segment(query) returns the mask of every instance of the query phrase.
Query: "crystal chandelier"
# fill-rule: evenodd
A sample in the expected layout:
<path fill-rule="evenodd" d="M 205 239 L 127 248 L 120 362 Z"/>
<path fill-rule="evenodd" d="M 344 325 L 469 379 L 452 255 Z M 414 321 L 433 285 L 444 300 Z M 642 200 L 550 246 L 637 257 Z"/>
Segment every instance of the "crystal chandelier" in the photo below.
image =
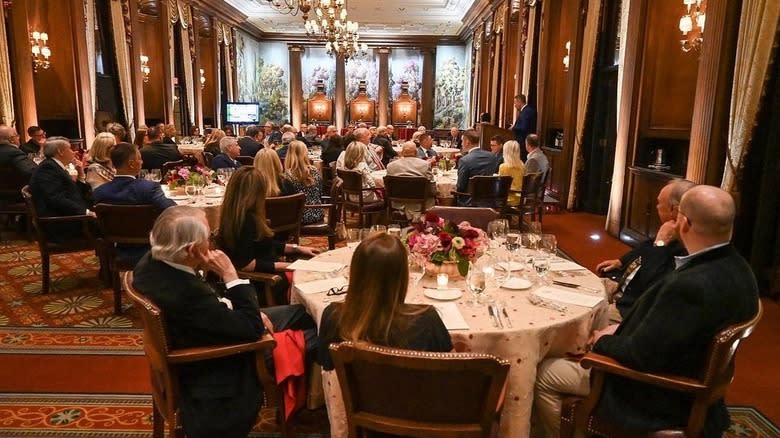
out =
<path fill-rule="evenodd" d="M 317 8 L 320 2 L 319 0 L 265 0 L 267 4 L 277 11 L 283 14 L 288 14 L 296 17 L 301 12 L 303 20 L 308 20 L 308 14 L 313 8 Z"/>
<path fill-rule="evenodd" d="M 694 49 L 699 49 L 703 41 L 706 13 L 706 0 L 683 0 L 683 3 L 686 7 L 687 13 L 681 17 L 679 24 L 679 29 L 682 33 L 683 38 L 680 41 L 682 50 L 687 53 Z"/>
<path fill-rule="evenodd" d="M 334 56 L 342 56 L 347 63 L 350 58 L 366 55 L 368 48 L 366 43 L 359 43 L 359 23 L 348 21 L 341 26 L 341 30 L 331 41 L 330 39 L 325 43 L 325 47 L 328 54 Z"/>
<path fill-rule="evenodd" d="M 359 44 L 359 26 L 357 22 L 347 20 L 347 11 L 346 0 L 320 0 L 318 5 L 314 10 L 317 17 L 306 21 L 305 28 L 308 36 L 324 40 L 327 53 L 333 56 L 343 56 L 346 62 L 353 57 L 363 55 L 367 52 L 367 44 Z"/>

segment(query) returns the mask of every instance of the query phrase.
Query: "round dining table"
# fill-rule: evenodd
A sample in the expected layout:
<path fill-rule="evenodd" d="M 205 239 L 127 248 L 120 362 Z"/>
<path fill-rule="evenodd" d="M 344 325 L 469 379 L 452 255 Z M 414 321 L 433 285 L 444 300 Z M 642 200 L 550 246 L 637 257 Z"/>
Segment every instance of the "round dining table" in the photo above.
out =
<path fill-rule="evenodd" d="M 489 285 L 487 292 L 492 302 L 503 304 L 506 312 L 501 321 L 503 327 L 499 327 L 485 305 L 469 306 L 470 297 L 463 279 L 450 279 L 448 287 L 462 290 L 462 296 L 453 300 L 468 327 L 449 331 L 456 351 L 493 354 L 510 362 L 507 391 L 500 424 L 500 437 L 529 437 L 534 387 L 538 364 L 547 357 L 562 357 L 579 355 L 585 352 L 588 339 L 592 331 L 606 326 L 608 319 L 604 289 L 600 279 L 585 269 L 569 263 L 569 270 L 547 273 L 554 279 L 561 277 L 568 282 L 586 287 L 598 303 L 591 307 L 569 304 L 552 309 L 541 305 L 556 307 L 555 302 L 547 300 L 533 304 L 529 298 L 542 289 L 550 290 L 551 286 L 535 283 L 524 290 L 499 288 L 496 284 Z M 335 297 L 327 295 L 325 290 L 313 293 L 309 290 L 304 293 L 306 283 L 330 278 L 336 285 L 348 271 L 348 267 L 337 272 L 328 273 L 297 270 L 294 274 L 291 302 L 303 305 L 319 326 L 324 309 Z M 323 371 L 323 384 L 331 427 L 331 437 L 347 437 L 346 416 L 335 371 Z M 416 286 L 411 280 L 406 302 L 439 305 L 445 302 L 426 297 L 424 288 L 437 288 L 437 278 L 424 276 Z M 349 265 L 352 249 L 345 247 L 317 255 L 313 260 Z M 534 279 L 536 274 L 524 271 L 512 273 L 514 277 L 524 276 Z M 578 290 L 562 287 L 566 293 Z M 514 280 L 512 284 L 522 283 Z"/>
<path fill-rule="evenodd" d="M 434 181 L 436 185 L 436 198 L 440 200 L 449 198 L 453 198 L 452 193 L 455 189 L 457 184 L 457 171 L 453 169 L 454 170 L 438 172 L 434 176 Z M 377 188 L 384 188 L 384 178 L 387 174 L 387 170 L 377 170 L 371 172 L 372 177 Z"/>
<path fill-rule="evenodd" d="M 168 190 L 167 185 L 162 185 L 165 196 L 175 201 L 179 205 L 185 205 L 194 207 L 204 211 L 211 230 L 214 231 L 218 229 L 220 222 L 222 202 L 224 195 L 224 187 L 213 185 L 206 188 L 202 194 L 195 196 L 190 196 L 178 193 L 173 194 Z"/>

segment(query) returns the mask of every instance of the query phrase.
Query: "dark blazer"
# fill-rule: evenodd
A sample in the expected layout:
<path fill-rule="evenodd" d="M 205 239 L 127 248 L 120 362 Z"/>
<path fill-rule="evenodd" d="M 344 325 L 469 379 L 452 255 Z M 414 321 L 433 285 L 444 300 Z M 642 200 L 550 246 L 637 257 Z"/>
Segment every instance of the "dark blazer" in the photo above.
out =
<path fill-rule="evenodd" d="M 93 198 L 95 203 L 102 203 L 124 205 L 153 205 L 162 210 L 177 204 L 174 201 L 166 197 L 163 192 L 159 183 L 152 181 L 117 175 L 113 180 L 102 185 L 93 192 Z"/>
<path fill-rule="evenodd" d="M 373 143 L 382 147 L 383 151 L 382 160 L 383 165 L 386 167 L 390 160 L 396 157 L 399 154 L 393 149 L 392 144 L 388 137 L 383 135 L 379 135 L 375 137 Z"/>
<path fill-rule="evenodd" d="M 756 314 L 758 303 L 758 287 L 750 267 L 731 244 L 703 253 L 667 275 L 644 293 L 628 313 L 614 335 L 601 337 L 592 349 L 597 353 L 607 355 L 630 367 L 645 371 L 695 377 L 699 374 L 709 344 L 717 332 L 728 326 L 748 320 Z M 608 374 L 598 408 L 601 413 L 607 415 L 619 426 L 630 430 L 647 431 L 685 425 L 693 398 L 679 392 L 659 388 Z M 720 436 L 729 423 L 725 406 L 721 399 L 708 412 L 705 424 L 705 436 Z"/>
<path fill-rule="evenodd" d="M 214 170 L 222 168 L 237 168 L 241 167 L 241 163 L 231 158 L 227 155 L 222 153 L 214 157 L 211 164 L 211 168 Z"/>
<path fill-rule="evenodd" d="M 211 287 L 194 276 L 153 258 L 148 254 L 139 262 L 134 271 L 133 285 L 156 304 L 163 312 L 174 349 L 248 342 L 256 341 L 265 331 L 260 315 L 255 289 L 250 285 L 238 285 L 228 290 L 227 294 L 233 304 L 233 311 L 218 300 L 217 295 Z M 212 436 L 234 437 L 247 435 L 254 423 L 260 404 L 261 393 L 252 353 L 179 366 L 181 393 L 180 405 L 183 425 L 187 436 L 204 437 Z"/>
<path fill-rule="evenodd" d="M 525 137 L 529 134 L 535 132 L 536 120 L 536 111 L 527 104 L 519 113 L 514 125 L 511 127 L 515 134 L 515 138 L 521 146 L 524 145 Z"/>
<path fill-rule="evenodd" d="M 641 257 L 641 263 L 637 272 L 622 292 L 622 296 L 616 303 L 616 307 L 623 317 L 642 294 L 657 281 L 675 268 L 674 256 L 686 256 L 687 252 L 681 242 L 675 240 L 664 246 L 657 247 L 653 245 L 654 239 L 649 239 L 619 258 L 624 268 L 615 273 L 620 278 L 625 274 L 625 270 L 633 262 Z"/>
<path fill-rule="evenodd" d="M 457 191 L 465 193 L 468 189 L 468 182 L 470 177 L 477 175 L 492 175 L 498 171 L 498 162 L 497 158 L 492 152 L 484 150 L 478 147 L 475 147 L 459 160 L 457 166 L 458 172 L 457 187 Z"/>
<path fill-rule="evenodd" d="M 141 152 L 143 163 L 142 168 L 147 170 L 156 169 L 162 169 L 164 163 L 171 161 L 177 161 L 183 158 L 175 144 L 167 144 L 159 142 L 154 142 L 142 148 Z"/>
<path fill-rule="evenodd" d="M 90 190 L 87 184 L 73 181 L 72 177 L 53 158 L 47 158 L 35 169 L 30 180 L 30 188 L 38 215 L 42 217 L 84 215 L 89 205 L 84 194 Z M 49 238 L 56 241 L 65 240 L 70 237 L 83 236 L 81 223 L 66 223 L 64 224 L 49 224 L 45 231 Z"/>
<path fill-rule="evenodd" d="M 261 143 L 259 143 L 251 138 L 246 136 L 239 138 L 238 140 L 238 144 L 240 147 L 242 156 L 250 156 L 254 157 L 260 149 L 261 149 L 265 146 Z"/>
<path fill-rule="evenodd" d="M 453 137 L 449 134 L 446 139 L 451 142 L 450 143 L 450 147 L 452 148 L 456 148 L 460 149 L 462 146 L 462 135 L 460 132 L 457 136 Z"/>
<path fill-rule="evenodd" d="M 21 175 L 24 175 L 28 180 L 37 166 L 34 162 L 27 157 L 27 154 L 15 146 L 9 143 L 0 143 L 0 166 L 6 166 L 15 168 Z"/>
<path fill-rule="evenodd" d="M 26 154 L 31 154 L 29 153 L 37 154 L 41 154 L 42 150 L 41 146 L 33 140 L 31 139 L 24 143 L 20 146 L 20 150 Z"/>

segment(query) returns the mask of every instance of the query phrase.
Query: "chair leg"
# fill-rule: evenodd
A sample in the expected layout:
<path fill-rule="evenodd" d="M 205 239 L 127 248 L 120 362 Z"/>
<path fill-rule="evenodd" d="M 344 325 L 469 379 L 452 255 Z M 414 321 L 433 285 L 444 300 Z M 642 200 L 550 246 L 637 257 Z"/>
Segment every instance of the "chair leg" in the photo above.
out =
<path fill-rule="evenodd" d="M 112 271 L 111 274 L 112 278 L 112 282 L 114 297 L 114 314 L 119 316 L 122 312 L 122 307 L 121 303 L 122 297 L 122 289 L 120 280 L 119 271 Z"/>
<path fill-rule="evenodd" d="M 41 253 L 42 273 L 42 294 L 48 294 L 50 290 L 50 257 L 48 253 Z"/>
<path fill-rule="evenodd" d="M 336 245 L 336 236 L 331 236 L 328 236 L 328 246 L 329 250 L 334 250 Z"/>
<path fill-rule="evenodd" d="M 165 421 L 162 416 L 154 400 L 153 401 L 153 438 L 164 438 L 164 426 Z"/>

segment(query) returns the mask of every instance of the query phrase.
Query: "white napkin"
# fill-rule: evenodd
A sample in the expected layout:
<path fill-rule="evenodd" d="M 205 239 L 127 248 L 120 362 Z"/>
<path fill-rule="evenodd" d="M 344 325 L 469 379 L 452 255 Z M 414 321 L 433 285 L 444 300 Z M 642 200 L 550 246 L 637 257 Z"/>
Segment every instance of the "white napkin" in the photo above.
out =
<path fill-rule="evenodd" d="M 455 303 L 436 303 L 438 304 L 433 304 L 440 316 L 445 326 L 449 330 L 467 330 L 469 327 Z"/>
<path fill-rule="evenodd" d="M 314 294 L 324 292 L 332 288 L 339 288 L 348 284 L 348 280 L 342 276 L 337 276 L 337 277 L 302 283 L 296 283 L 295 286 L 304 294 Z"/>
<path fill-rule="evenodd" d="M 299 259 L 288 266 L 288 270 L 300 270 L 316 272 L 323 272 L 325 273 L 337 271 L 345 267 L 346 265 L 339 263 L 325 262 L 310 260 L 305 260 Z"/>
<path fill-rule="evenodd" d="M 585 269 L 585 268 L 573 262 L 569 261 L 555 261 L 550 264 L 550 271 L 566 271 L 581 270 Z"/>
<path fill-rule="evenodd" d="M 587 295 L 581 293 L 571 292 L 548 286 L 544 286 L 534 291 L 534 294 L 542 298 L 585 307 L 595 307 L 605 298 L 601 296 Z"/>
<path fill-rule="evenodd" d="M 525 265 L 519 262 L 515 262 L 513 261 L 511 262 L 501 262 L 496 265 L 496 268 L 503 271 L 507 271 L 507 268 L 512 271 L 519 271 L 524 269 Z"/>

